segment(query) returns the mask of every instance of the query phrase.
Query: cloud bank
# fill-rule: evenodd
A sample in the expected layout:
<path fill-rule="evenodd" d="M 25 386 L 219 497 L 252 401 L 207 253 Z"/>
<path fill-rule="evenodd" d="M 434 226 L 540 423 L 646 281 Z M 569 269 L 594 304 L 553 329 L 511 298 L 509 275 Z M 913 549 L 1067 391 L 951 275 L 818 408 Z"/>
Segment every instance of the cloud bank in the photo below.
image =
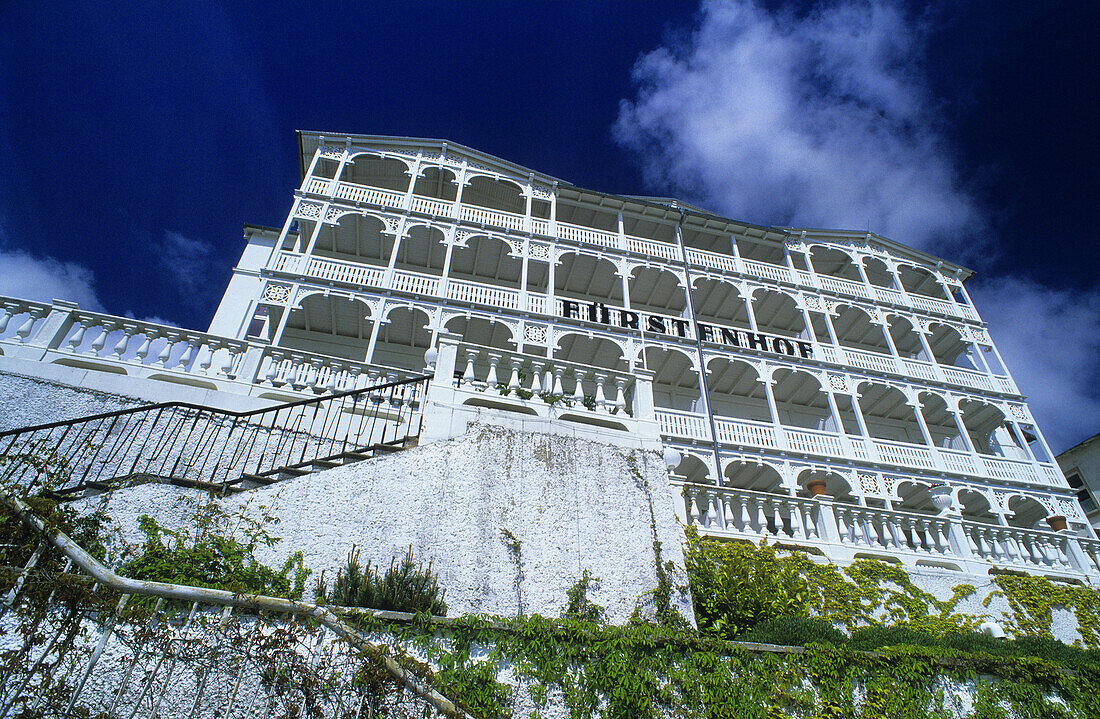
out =
<path fill-rule="evenodd" d="M 649 182 L 674 188 L 689 199 L 741 219 L 766 224 L 869 230 L 924 249 L 956 237 L 959 227 L 982 222 L 973 201 L 958 191 L 957 175 L 939 132 L 929 93 L 914 66 L 918 68 L 926 29 L 893 6 L 844 2 L 820 7 L 803 17 L 771 12 L 749 2 L 703 3 L 698 27 L 687 41 L 642 55 L 633 72 L 638 97 L 622 101 L 613 134 L 619 143 L 639 155 Z"/>
<path fill-rule="evenodd" d="M 104 311 L 103 305 L 96 294 L 94 276 L 88 268 L 72 262 L 63 262 L 51 257 L 39 257 L 20 250 L 7 250 L 0 247 L 0 295 L 49 303 L 55 298 L 77 302 L 81 308 L 94 311 Z"/>
<path fill-rule="evenodd" d="M 616 141 L 637 157 L 652 188 L 741 220 L 764 224 L 868 230 L 958 262 L 981 265 L 995 251 L 985 211 L 962 186 L 954 155 L 943 134 L 943 121 L 921 68 L 930 27 L 925 19 L 908 15 L 899 3 L 824 1 L 805 13 L 768 9 L 748 0 L 703 3 L 693 30 L 640 57 L 633 70 L 635 97 L 622 100 L 612 132 Z M 1100 430 L 1099 291 L 1075 295 L 1048 288 L 1021 277 L 983 278 L 974 289 L 975 300 L 1055 452 Z"/>

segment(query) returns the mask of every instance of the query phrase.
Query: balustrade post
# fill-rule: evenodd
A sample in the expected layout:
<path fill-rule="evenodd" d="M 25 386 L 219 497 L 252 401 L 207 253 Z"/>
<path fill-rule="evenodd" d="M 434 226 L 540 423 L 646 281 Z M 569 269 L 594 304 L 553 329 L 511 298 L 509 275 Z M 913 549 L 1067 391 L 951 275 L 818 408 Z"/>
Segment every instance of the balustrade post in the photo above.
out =
<path fill-rule="evenodd" d="M 46 310 L 35 308 L 30 310 L 27 318 L 21 326 L 16 331 L 16 336 L 18 337 L 20 344 L 28 344 L 29 339 L 37 322 L 46 314 Z"/>
<path fill-rule="evenodd" d="M 422 403 L 423 413 L 421 439 L 422 443 L 452 438 L 457 429 L 452 422 L 455 405 L 459 403 L 455 395 L 456 391 L 455 380 L 461 336 L 447 332 L 441 332 L 437 339 L 437 354 L 434 373 L 429 383 Z M 467 365 L 460 381 L 462 387 L 472 387 L 474 380 L 473 364 L 478 352 L 467 349 Z"/>
<path fill-rule="evenodd" d="M 840 530 L 837 520 L 832 499 L 824 495 L 819 495 L 813 499 L 816 503 L 816 512 L 813 518 L 813 522 L 817 530 L 820 539 L 827 542 L 840 542 Z"/>
<path fill-rule="evenodd" d="M 179 339 L 179 334 L 170 331 L 165 333 L 165 337 L 166 341 L 164 346 L 157 356 L 156 360 L 156 364 L 162 368 L 166 368 L 169 358 L 170 360 L 171 352 L 175 344 Z M 84 324 L 82 323 L 82 328 L 80 332 L 81 340 L 77 341 L 73 349 L 81 343 L 82 339 Z M 74 339 L 78 335 L 74 335 Z M 69 343 L 72 344 L 72 339 Z"/>
<path fill-rule="evenodd" d="M 138 350 L 136 351 L 135 356 L 139 364 L 144 364 L 151 348 L 152 342 L 156 340 L 159 334 L 156 330 L 149 330 L 143 333 L 144 339 Z"/>
<path fill-rule="evenodd" d="M 531 368 L 532 376 L 530 390 L 534 396 L 541 395 L 544 391 L 543 386 L 543 377 L 544 365 L 537 362 L 533 362 Z M 550 389 L 547 386 L 547 391 Z"/>
<path fill-rule="evenodd" d="M 266 378 L 260 376 L 264 355 L 265 345 L 248 343 L 245 347 L 235 376 L 240 379 L 251 384 L 261 384 Z"/>
<path fill-rule="evenodd" d="M 53 349 L 59 347 L 73 323 L 72 314 L 79 308 L 76 303 L 60 300 L 54 300 L 44 316 L 43 321 L 38 326 L 32 337 L 26 337 L 25 344 Z"/>
<path fill-rule="evenodd" d="M 553 377 L 553 385 L 552 394 L 556 396 L 565 396 L 562 380 L 564 372 L 564 368 L 560 366 L 555 366 L 552 371 Z"/>
<path fill-rule="evenodd" d="M 128 345 L 131 338 L 137 331 L 137 327 L 133 325 L 129 325 L 124 323 L 122 329 L 123 334 L 121 339 L 117 342 L 112 352 L 116 356 L 117 360 L 121 361 L 128 348 Z"/>
<path fill-rule="evenodd" d="M 69 339 L 68 342 L 70 352 L 75 354 L 84 340 L 87 330 L 91 324 L 91 320 L 81 320 L 77 329 Z"/>
<path fill-rule="evenodd" d="M 608 375 L 601 373 L 595 373 L 596 380 L 595 401 L 595 406 L 597 410 L 607 411 L 608 401 L 605 392 L 605 385 L 609 377 Z"/>

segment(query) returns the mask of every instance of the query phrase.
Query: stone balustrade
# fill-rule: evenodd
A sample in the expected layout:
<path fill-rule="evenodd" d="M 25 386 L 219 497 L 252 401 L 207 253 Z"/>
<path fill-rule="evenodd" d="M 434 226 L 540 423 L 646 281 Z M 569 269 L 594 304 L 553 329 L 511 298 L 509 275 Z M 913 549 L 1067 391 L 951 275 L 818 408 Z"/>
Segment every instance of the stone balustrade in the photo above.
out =
<path fill-rule="evenodd" d="M 459 347 L 454 384 L 457 389 L 500 397 L 509 397 L 560 406 L 572 410 L 614 415 L 621 414 L 629 416 L 635 414 L 632 399 L 635 378 L 627 373 L 496 348 L 463 343 Z"/>
<path fill-rule="evenodd" d="M 809 498 L 674 481 L 684 501 L 678 509 L 682 521 L 694 525 L 703 536 L 756 539 L 765 537 L 814 552 L 829 544 L 826 554 L 834 561 L 847 562 L 861 556 L 901 559 L 906 564 L 954 569 L 984 575 L 990 567 L 1023 569 L 1053 574 L 1097 577 L 1100 573 L 1100 541 L 1074 535 L 1065 530 L 1059 532 L 978 522 L 946 511 L 939 514 L 923 514 L 849 504 L 822 497 Z"/>
<path fill-rule="evenodd" d="M 133 376 L 243 394 L 261 394 L 272 389 L 309 396 L 359 388 L 383 382 L 408 379 L 418 374 L 302 351 L 288 350 L 149 322 L 81 310 L 72 303 L 56 301 L 51 304 L 0 297 L 0 354 L 18 359 Z"/>
<path fill-rule="evenodd" d="M 455 203 L 412 195 L 410 201 L 405 193 L 312 177 L 304 187 L 306 193 L 321 195 L 357 205 L 366 203 L 396 210 L 411 210 L 424 214 L 458 220 L 467 223 L 553 237 L 564 240 L 629 251 L 678 263 L 681 259 L 678 248 L 674 245 L 563 222 L 552 222 L 515 213 L 464 204 L 456 208 Z M 976 321 L 980 319 L 974 309 L 968 305 L 841 279 L 819 276 L 817 285 L 810 273 L 778 265 L 700 250 L 687 249 L 688 262 L 698 267 L 817 290 L 821 289 L 835 294 L 871 300 L 930 313 Z"/>

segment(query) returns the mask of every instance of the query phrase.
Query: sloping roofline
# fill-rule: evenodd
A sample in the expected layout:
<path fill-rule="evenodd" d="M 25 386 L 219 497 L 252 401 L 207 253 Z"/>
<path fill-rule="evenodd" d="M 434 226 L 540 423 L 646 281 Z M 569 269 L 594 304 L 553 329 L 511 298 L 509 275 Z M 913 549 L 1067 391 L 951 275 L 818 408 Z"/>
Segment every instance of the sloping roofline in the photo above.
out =
<path fill-rule="evenodd" d="M 298 130 L 299 177 L 304 179 L 308 163 L 319 145 L 328 141 L 361 145 L 384 145 L 413 148 L 430 148 L 443 152 L 450 150 L 510 174 L 535 178 L 545 184 L 568 188 L 577 192 L 604 198 L 690 213 L 700 217 L 751 228 L 763 233 L 773 232 L 786 236 L 805 232 L 812 239 L 828 240 L 831 236 L 838 240 L 872 240 L 901 255 L 906 255 L 930 265 L 942 267 L 963 282 L 975 275 L 973 270 L 869 231 L 760 225 L 722 216 L 674 198 L 637 195 L 622 195 L 591 190 L 452 141 L 441 139 Z"/>

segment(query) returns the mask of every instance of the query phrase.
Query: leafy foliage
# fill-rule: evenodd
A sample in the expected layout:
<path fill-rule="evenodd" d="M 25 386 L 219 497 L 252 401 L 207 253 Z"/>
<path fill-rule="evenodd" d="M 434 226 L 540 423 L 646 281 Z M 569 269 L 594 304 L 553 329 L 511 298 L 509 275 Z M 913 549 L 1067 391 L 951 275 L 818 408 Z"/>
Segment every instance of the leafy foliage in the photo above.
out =
<path fill-rule="evenodd" d="M 203 506 L 197 518 L 197 528 L 193 535 L 186 530 L 172 530 L 164 527 L 147 514 L 139 516 L 139 528 L 146 537 L 139 555 L 131 558 L 120 567 L 119 572 L 130 578 L 220 589 L 242 594 L 259 594 L 300 598 L 310 570 L 305 569 L 301 552 L 292 554 L 281 569 L 277 571 L 257 561 L 253 553 L 258 545 L 273 546 L 280 540 L 267 532 L 263 522 L 250 519 L 244 515 L 230 516 L 213 501 Z M 237 520 L 239 529 L 246 538 L 245 542 L 238 541 L 229 527 L 230 520 Z"/>
<path fill-rule="evenodd" d="M 764 544 L 757 547 L 748 544 L 700 539 L 693 527 L 687 527 L 688 540 L 685 546 L 685 561 L 698 624 L 701 630 L 729 639 L 765 621 L 791 616 L 808 617 L 811 604 L 808 582 L 798 566 L 780 559 L 775 549 Z"/>
<path fill-rule="evenodd" d="M 818 618 L 797 616 L 781 616 L 776 618 L 763 621 L 737 637 L 737 641 L 792 646 L 804 646 L 812 643 L 837 645 L 847 643 L 848 637 L 829 622 Z"/>
<path fill-rule="evenodd" d="M 590 589 L 594 591 L 599 587 L 599 578 L 592 576 L 588 569 L 585 569 L 579 579 L 567 592 L 567 600 L 566 615 L 574 617 L 580 621 L 594 623 L 601 623 L 604 619 L 604 608 L 591 600 L 587 596 Z"/>
<path fill-rule="evenodd" d="M 438 616 L 446 616 L 445 589 L 440 589 L 437 576 L 432 574 L 430 561 L 426 569 L 414 560 L 412 546 L 399 564 L 395 557 L 383 576 L 368 561 L 365 568 L 359 564 L 359 549 L 353 544 L 345 565 L 338 573 L 330 593 L 322 587 L 321 593 L 326 602 L 340 606 L 369 608 L 410 613 L 426 612 Z"/>

